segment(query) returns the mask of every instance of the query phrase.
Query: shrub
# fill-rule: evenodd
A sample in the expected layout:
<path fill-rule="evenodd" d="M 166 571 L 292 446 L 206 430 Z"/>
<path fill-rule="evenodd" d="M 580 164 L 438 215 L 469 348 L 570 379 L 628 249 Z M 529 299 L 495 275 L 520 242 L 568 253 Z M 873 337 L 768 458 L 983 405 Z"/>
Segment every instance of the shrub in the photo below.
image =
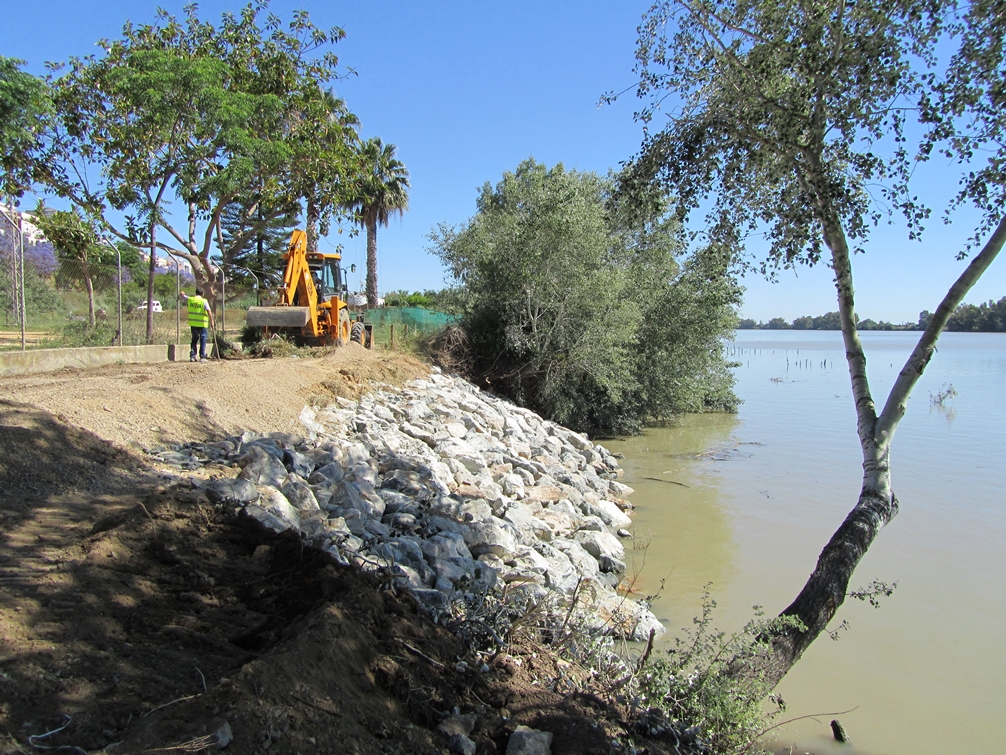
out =
<path fill-rule="evenodd" d="M 795 616 L 764 619 L 760 607 L 755 606 L 756 616 L 736 634 L 729 635 L 712 627 L 712 617 L 716 604 L 707 590 L 703 597 L 701 616 L 693 618 L 694 628 L 675 640 L 673 647 L 663 653 L 656 654 L 645 664 L 634 680 L 635 703 L 647 713 L 642 719 L 645 734 L 681 740 L 697 749 L 704 747 L 719 755 L 762 751 L 758 741 L 771 725 L 771 720 L 786 708 L 782 698 L 772 694 L 772 686 L 750 671 L 756 658 L 769 652 L 773 636 L 789 628 L 803 628 Z M 776 705 L 767 711 L 764 703 L 767 698 Z"/>
<path fill-rule="evenodd" d="M 727 272 L 729 257 L 709 248 L 687 257 L 679 224 L 655 211 L 649 218 L 630 217 L 609 201 L 612 182 L 595 174 L 565 170 L 561 164 L 550 169 L 529 159 L 493 187 L 486 183 L 478 198 L 476 215 L 459 229 L 443 226 L 431 236 L 434 250 L 459 286 L 457 301 L 476 377 L 513 400 L 563 424 L 592 433 L 635 431 L 645 422 L 683 412 L 736 407 L 721 341 L 734 328 L 741 289 Z"/>

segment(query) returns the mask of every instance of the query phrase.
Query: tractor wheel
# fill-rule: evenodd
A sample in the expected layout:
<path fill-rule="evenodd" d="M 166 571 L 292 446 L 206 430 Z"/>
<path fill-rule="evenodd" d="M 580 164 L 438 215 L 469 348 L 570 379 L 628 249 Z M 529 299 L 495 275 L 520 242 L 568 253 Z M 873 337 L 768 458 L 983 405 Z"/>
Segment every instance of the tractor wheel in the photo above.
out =
<path fill-rule="evenodd" d="M 348 344 L 351 336 L 351 326 L 348 311 L 344 308 L 339 310 L 338 320 L 338 324 L 336 342 L 338 346 L 344 346 Z"/>
<path fill-rule="evenodd" d="M 364 324 L 360 322 L 355 322 L 352 326 L 350 340 L 357 343 L 364 345 L 365 331 Z"/>

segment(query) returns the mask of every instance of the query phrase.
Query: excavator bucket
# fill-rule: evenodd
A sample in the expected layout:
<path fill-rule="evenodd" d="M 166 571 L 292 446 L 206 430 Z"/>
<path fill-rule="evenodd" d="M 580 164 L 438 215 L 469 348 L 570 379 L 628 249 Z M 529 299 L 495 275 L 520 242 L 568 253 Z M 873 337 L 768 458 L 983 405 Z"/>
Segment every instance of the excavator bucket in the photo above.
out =
<path fill-rule="evenodd" d="M 310 321 L 310 307 L 281 306 L 263 307 L 254 306 L 248 309 L 246 319 L 247 325 L 254 327 L 283 328 L 299 328 L 306 327 Z"/>

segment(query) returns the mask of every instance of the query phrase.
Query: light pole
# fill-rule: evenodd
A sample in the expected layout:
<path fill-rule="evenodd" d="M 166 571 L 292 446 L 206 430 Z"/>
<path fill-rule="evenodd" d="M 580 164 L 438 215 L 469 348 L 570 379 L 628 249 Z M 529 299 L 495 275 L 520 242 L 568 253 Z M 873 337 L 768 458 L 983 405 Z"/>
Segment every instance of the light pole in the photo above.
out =
<path fill-rule="evenodd" d="M 176 344 L 180 343 L 180 264 L 177 257 L 172 256 L 171 259 L 174 261 L 176 269 L 176 295 L 175 299 L 176 321 L 176 337 L 175 342 Z"/>
<path fill-rule="evenodd" d="M 260 291 L 259 280 L 257 276 L 251 269 L 234 265 L 231 265 L 230 268 L 237 270 L 242 270 L 246 272 L 252 276 L 255 281 L 254 288 L 256 292 L 256 302 L 257 306 L 260 303 L 259 298 Z"/>

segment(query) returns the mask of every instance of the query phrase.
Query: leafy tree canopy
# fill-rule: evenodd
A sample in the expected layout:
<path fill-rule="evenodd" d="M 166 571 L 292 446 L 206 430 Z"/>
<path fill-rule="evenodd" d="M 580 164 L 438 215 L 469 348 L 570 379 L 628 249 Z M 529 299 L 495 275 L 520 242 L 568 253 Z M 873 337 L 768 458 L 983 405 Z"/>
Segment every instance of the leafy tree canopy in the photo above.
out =
<path fill-rule="evenodd" d="M 403 163 L 395 156 L 396 147 L 392 144 L 384 144 L 380 138 L 374 137 L 363 143 L 359 149 L 360 171 L 350 193 L 342 203 L 343 208 L 354 213 L 358 223 L 366 228 L 367 240 L 367 289 L 368 306 L 376 308 L 378 300 L 377 269 L 377 226 L 387 226 L 391 217 L 396 214 L 401 215 L 408 209 L 409 174 Z"/>
<path fill-rule="evenodd" d="M 487 183 L 479 194 L 476 215 L 460 228 L 442 226 L 430 236 L 434 248 L 459 286 L 460 308 L 478 375 L 496 389 L 558 421 L 591 432 L 635 431 L 644 421 L 669 417 L 677 412 L 734 406 L 730 377 L 723 363 L 721 338 L 734 326 L 739 289 L 711 251 L 679 265 L 684 250 L 677 224 L 655 216 L 638 228 L 626 225 L 618 207 L 605 205 L 613 183 L 610 179 L 527 160 L 494 187 Z"/>
<path fill-rule="evenodd" d="M 683 219 L 710 199 L 706 230 L 712 240 L 738 249 L 752 232 L 767 230 L 768 251 L 761 271 L 820 261 L 823 251 L 822 218 L 826 216 L 832 233 L 839 226 L 854 244 L 861 243 L 882 214 L 868 188 L 873 182 L 887 182 L 887 198 L 903 209 L 916 231 L 929 212 L 904 193 L 911 167 L 903 150 L 894 162 L 877 147 L 900 144 L 910 98 L 921 90 L 923 76 L 912 67 L 913 54 L 927 61 L 940 24 L 936 5 L 900 0 L 860 4 L 842 2 L 790 3 L 736 3 L 719 0 L 658 1 L 642 25 L 638 47 L 639 95 L 650 102 L 639 114 L 646 124 L 668 111 L 667 125 L 647 135 L 641 151 L 625 174 L 624 190 L 632 196 L 656 182 L 674 197 L 676 216 Z"/>
<path fill-rule="evenodd" d="M 307 191 L 307 184 L 323 184 L 327 205 L 335 207 L 334 188 L 343 184 L 335 179 L 354 172 L 355 119 L 340 100 L 327 99 L 322 85 L 338 77 L 336 56 L 327 48 L 345 35 L 340 28 L 324 31 L 314 26 L 305 12 L 297 11 L 285 28 L 277 17 L 265 13 L 267 2 L 248 4 L 239 14 L 224 13 L 218 26 L 198 18 L 196 5 L 187 6 L 182 21 L 162 11 L 155 24 L 124 27 L 122 39 L 102 42 L 104 57 L 73 58 L 53 83 L 61 118 L 55 138 L 64 160 L 54 188 L 89 212 L 102 216 L 108 207 L 129 212 L 126 227 L 112 230 L 136 245 L 148 240 L 151 223 L 166 230 L 171 242 L 159 246 L 188 258 L 201 282 L 214 273 L 209 257 L 217 242 L 221 212 L 229 205 L 255 195 L 266 210 L 222 251 L 225 262 L 273 218 L 290 214 Z M 165 213 L 165 205 L 174 199 L 182 203 L 188 223 L 180 224 Z"/>
<path fill-rule="evenodd" d="M 40 201 L 34 212 L 32 221 L 54 248 L 58 259 L 101 264 L 116 264 L 115 251 L 100 243 L 98 233 L 94 223 L 85 218 L 79 210 L 51 210 Z"/>
<path fill-rule="evenodd" d="M 41 146 L 41 137 L 46 121 L 52 110 L 52 105 L 45 82 L 20 70 L 24 61 L 0 56 L 0 195 L 15 196 L 19 197 L 44 175 L 44 164 L 39 158 Z"/>

